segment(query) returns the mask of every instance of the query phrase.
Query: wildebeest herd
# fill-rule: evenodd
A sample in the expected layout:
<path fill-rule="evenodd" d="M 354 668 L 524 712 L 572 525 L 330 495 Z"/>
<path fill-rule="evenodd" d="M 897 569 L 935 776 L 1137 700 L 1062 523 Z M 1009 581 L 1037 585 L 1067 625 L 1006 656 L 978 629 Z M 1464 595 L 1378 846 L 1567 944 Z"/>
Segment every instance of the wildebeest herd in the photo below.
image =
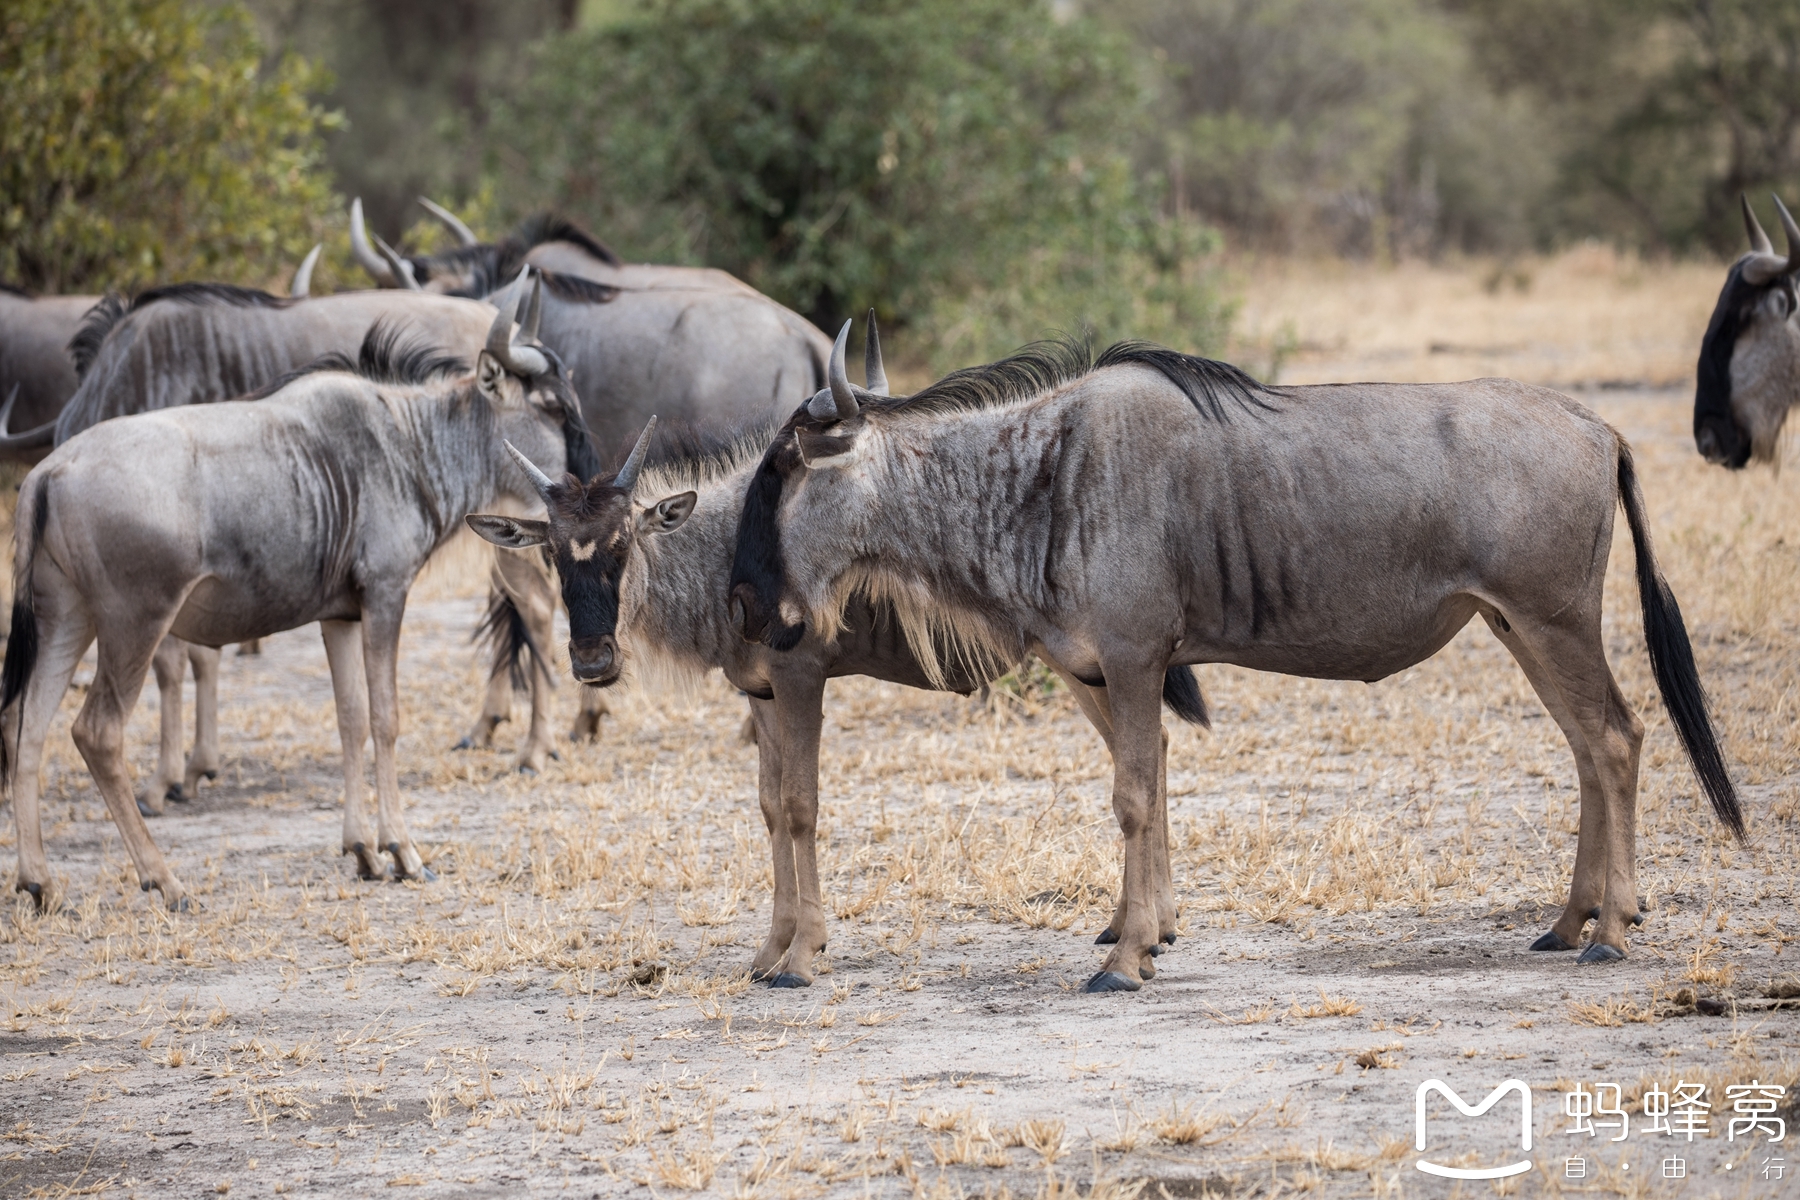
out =
<path fill-rule="evenodd" d="M 583 698 L 574 736 L 597 737 L 603 690 L 653 660 L 722 673 L 747 695 L 775 879 L 771 928 L 750 969 L 776 986 L 808 986 L 827 937 L 815 842 L 823 697 L 828 678 L 860 674 L 917 688 L 970 693 L 1037 657 L 1059 676 L 1110 750 L 1125 872 L 1091 991 L 1137 990 L 1176 936 L 1161 709 L 1208 723 L 1192 664 L 1221 663 L 1315 678 L 1376 681 L 1430 657 L 1478 614 L 1511 653 L 1572 748 L 1579 780 L 1579 838 L 1566 908 L 1533 950 L 1575 950 L 1584 964 L 1620 958 L 1640 908 L 1634 867 L 1641 723 L 1612 677 L 1601 636 L 1602 593 L 1617 507 L 1632 537 L 1646 648 L 1670 719 L 1716 816 L 1741 839 L 1746 827 L 1675 598 L 1659 570 L 1631 448 L 1605 421 L 1557 392 L 1515 382 L 1265 386 L 1233 366 L 1141 343 L 1042 342 L 903 396 L 891 395 L 872 313 L 864 336 L 864 387 L 848 378 L 849 321 L 834 339 L 723 271 L 630 264 L 568 221 L 539 216 L 494 244 L 426 200 L 457 244 L 436 256 L 402 256 L 351 214 L 351 250 L 379 288 L 310 298 L 311 254 L 285 297 L 211 282 L 159 286 L 131 298 L 0 295 L 0 453 L 36 464 L 18 492 L 12 621 L 0 683 L 0 764 L 18 828 L 18 887 L 44 907 L 56 901 L 38 813 L 43 741 L 79 662 L 94 646 L 97 670 L 71 731 L 146 889 L 177 911 L 193 903 L 145 824 L 217 770 L 218 649 L 318 621 L 330 667 L 344 761 L 344 848 L 362 878 L 434 879 L 407 827 L 397 768 L 397 646 L 408 590 L 431 554 L 467 525 L 497 547 L 485 631 L 494 656 L 484 705 L 463 745 L 489 745 L 521 688 L 532 697 L 518 768 L 536 772 L 553 750 L 548 710 L 557 591 L 568 616 L 568 663 Z M 1733 265 L 1700 350 L 1694 422 L 1699 453 L 1733 468 L 1774 457 L 1787 407 L 1800 392 L 1800 228 L 1777 199 L 1788 254 L 1778 256 L 1745 201 L 1751 250 Z M 124 725 L 152 668 L 163 696 L 159 767 L 140 791 L 125 761 Z M 181 761 L 180 684 L 190 663 L 197 681 L 196 745 Z M 363 754 L 372 737 L 376 812 L 368 814 Z"/>

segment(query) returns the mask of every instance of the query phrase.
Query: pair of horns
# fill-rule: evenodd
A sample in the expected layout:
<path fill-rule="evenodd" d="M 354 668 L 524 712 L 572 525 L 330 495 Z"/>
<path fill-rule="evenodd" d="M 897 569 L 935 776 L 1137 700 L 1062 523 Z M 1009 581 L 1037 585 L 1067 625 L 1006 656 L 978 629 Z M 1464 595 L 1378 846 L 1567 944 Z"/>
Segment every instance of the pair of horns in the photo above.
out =
<path fill-rule="evenodd" d="M 523 266 L 488 332 L 485 349 L 513 374 L 528 377 L 535 377 L 549 370 L 549 359 L 536 345 L 541 310 L 542 276 L 531 276 L 532 285 L 523 321 L 515 335 L 514 325 L 517 319 L 527 277 L 532 275 L 531 266 Z"/>
<path fill-rule="evenodd" d="M 652 415 L 636 442 L 627 460 L 614 480 L 612 486 L 631 494 L 635 489 L 658 418 Z M 552 481 L 525 455 L 506 440 L 505 449 L 533 483 L 542 497 L 548 502 Z"/>
<path fill-rule="evenodd" d="M 361 266 L 379 283 L 385 286 L 421 290 L 411 262 L 399 254 L 378 235 L 373 235 L 366 229 L 360 197 L 353 199 L 350 212 L 350 231 L 352 252 Z M 480 245 L 475 233 L 449 210 L 422 196 L 417 199 L 421 206 L 447 228 L 462 247 Z"/>
<path fill-rule="evenodd" d="M 875 313 L 871 308 L 866 321 L 865 354 L 865 370 L 866 388 L 859 388 L 848 380 L 845 360 L 847 343 L 852 323 L 847 319 L 836 338 L 828 367 L 828 388 L 817 393 L 807 405 L 807 412 L 819 421 L 846 420 L 856 415 L 867 397 L 889 396 L 889 386 L 882 361 Z"/>
<path fill-rule="evenodd" d="M 1747 282 L 1759 285 L 1767 283 L 1780 276 L 1800 271 L 1800 228 L 1777 194 L 1773 197 L 1784 232 L 1788 252 L 1785 259 L 1775 253 L 1771 241 L 1760 225 L 1746 196 L 1741 195 L 1740 199 L 1745 226 L 1752 248 L 1753 257 L 1744 264 L 1743 275 Z"/>

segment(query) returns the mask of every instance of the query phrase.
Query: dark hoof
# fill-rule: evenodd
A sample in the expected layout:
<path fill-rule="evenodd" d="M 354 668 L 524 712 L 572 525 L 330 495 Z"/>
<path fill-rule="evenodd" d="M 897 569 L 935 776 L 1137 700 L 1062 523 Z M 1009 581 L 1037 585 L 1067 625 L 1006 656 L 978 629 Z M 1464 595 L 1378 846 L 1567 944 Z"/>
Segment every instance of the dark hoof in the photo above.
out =
<path fill-rule="evenodd" d="M 781 989 L 804 988 L 811 986 L 811 981 L 795 974 L 780 971 L 769 978 L 769 987 Z"/>
<path fill-rule="evenodd" d="M 190 896 L 184 896 L 167 904 L 167 911 L 181 913 L 196 913 L 200 911 L 200 904 Z"/>
<path fill-rule="evenodd" d="M 428 866 L 422 865 L 419 874 L 415 876 L 404 875 L 396 871 L 393 879 L 397 882 L 402 882 L 409 878 L 413 878 L 422 883 L 432 883 L 438 880 L 436 873 Z"/>
<path fill-rule="evenodd" d="M 553 749 L 548 752 L 548 757 L 553 761 L 561 761 L 561 753 Z"/>
<path fill-rule="evenodd" d="M 138 810 L 143 817 L 148 818 L 155 818 L 160 816 L 161 814 L 148 806 L 144 800 L 138 799 L 136 802 Z"/>
<path fill-rule="evenodd" d="M 1533 942 L 1529 948 L 1532 951 L 1566 951 L 1575 949 L 1575 947 L 1560 937 L 1553 929 Z"/>
<path fill-rule="evenodd" d="M 1580 955 L 1577 960 L 1578 964 L 1589 965 L 1623 960 L 1626 956 L 1622 950 L 1604 943 L 1593 942 Z"/>
<path fill-rule="evenodd" d="M 1100 971 L 1091 977 L 1082 988 L 1085 993 L 1129 992 L 1139 990 L 1142 985 L 1118 972 L 1110 971 Z"/>
<path fill-rule="evenodd" d="M 40 914 L 46 911 L 46 904 L 43 885 L 36 883 L 18 883 L 16 887 L 16 891 L 29 894 L 32 898 L 36 909 Z"/>
<path fill-rule="evenodd" d="M 348 853 L 353 853 L 357 860 L 357 877 L 364 881 L 372 881 L 386 878 L 385 865 L 371 857 L 364 843 L 357 842 Z"/>
<path fill-rule="evenodd" d="M 216 781 L 218 774 L 218 770 L 206 770 L 201 773 L 201 777 L 209 781 Z"/>
<path fill-rule="evenodd" d="M 1635 927 L 1641 927 L 1644 923 L 1646 918 L 1644 912 L 1640 911 L 1632 915 L 1631 919 L 1631 924 Z"/>
<path fill-rule="evenodd" d="M 1161 940 L 1164 943 L 1171 946 L 1175 945 L 1177 941 L 1177 934 L 1172 932 L 1162 935 Z"/>
<path fill-rule="evenodd" d="M 189 799 L 181 783 L 170 784 L 165 793 L 165 800 L 180 803 L 186 803 Z"/>
<path fill-rule="evenodd" d="M 517 773 L 528 776 L 535 776 L 539 773 L 536 768 L 526 764 L 520 764 L 516 769 Z"/>
<path fill-rule="evenodd" d="M 455 743 L 452 749 L 456 751 L 470 750 L 475 748 L 475 744 L 472 738 L 465 736 Z"/>
<path fill-rule="evenodd" d="M 1602 911 L 1600 906 L 1595 906 L 1587 913 L 1587 918 L 1591 920 L 1598 920 L 1601 916 Z"/>
<path fill-rule="evenodd" d="M 1148 953 L 1153 957 L 1160 956 L 1164 948 L 1161 943 L 1156 943 L 1150 947 Z"/>
<path fill-rule="evenodd" d="M 1119 939 L 1118 935 L 1109 927 L 1101 932 L 1095 939 L 1094 944 L 1099 945 L 1109 945 L 1116 944 Z"/>

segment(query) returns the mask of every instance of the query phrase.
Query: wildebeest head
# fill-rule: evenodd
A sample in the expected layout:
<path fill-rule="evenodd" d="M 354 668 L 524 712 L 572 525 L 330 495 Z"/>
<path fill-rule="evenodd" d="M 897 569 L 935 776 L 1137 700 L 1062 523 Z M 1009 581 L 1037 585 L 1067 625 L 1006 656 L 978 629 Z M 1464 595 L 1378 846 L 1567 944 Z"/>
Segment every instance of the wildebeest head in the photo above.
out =
<path fill-rule="evenodd" d="M 546 545 L 557 571 L 570 625 L 569 650 L 573 675 L 581 682 L 605 686 L 617 681 L 624 668 L 616 637 L 625 572 L 638 538 L 671 532 L 687 520 L 698 497 L 692 490 L 665 497 L 647 506 L 638 504 L 633 496 L 657 420 L 652 416 L 618 474 L 610 479 L 597 475 L 586 480 L 573 472 L 553 481 L 528 457 L 509 443 L 506 448 L 546 505 L 547 520 L 530 520 L 494 515 L 470 515 L 468 525 L 487 541 L 513 550 Z"/>
<path fill-rule="evenodd" d="M 805 615 L 785 592 L 786 565 L 777 515 L 789 480 L 853 465 L 858 437 L 866 427 L 861 411 L 870 401 L 890 395 L 872 310 L 868 318 L 865 349 L 866 389 L 850 383 L 845 366 L 845 351 L 851 324 L 846 320 L 835 342 L 828 369 L 828 385 L 795 412 L 769 446 L 751 482 L 739 526 L 728 593 L 734 619 L 744 639 L 787 651 L 800 642 L 806 631 Z"/>
<path fill-rule="evenodd" d="M 1709 461 L 1737 470 L 1751 460 L 1773 461 L 1789 405 L 1800 396 L 1800 326 L 1795 322 L 1796 302 L 1795 273 L 1800 270 L 1800 228 L 1778 197 L 1774 198 L 1787 240 L 1787 256 L 1776 255 L 1745 197 L 1741 203 L 1751 249 L 1732 266 L 1703 339 L 1697 372 L 1694 433 L 1697 450 Z"/>

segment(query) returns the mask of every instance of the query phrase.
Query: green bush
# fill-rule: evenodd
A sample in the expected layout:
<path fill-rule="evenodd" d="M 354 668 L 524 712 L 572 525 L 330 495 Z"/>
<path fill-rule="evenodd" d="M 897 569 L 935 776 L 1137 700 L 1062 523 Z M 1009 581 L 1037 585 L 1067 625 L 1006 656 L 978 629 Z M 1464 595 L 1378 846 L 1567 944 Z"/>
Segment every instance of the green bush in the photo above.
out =
<path fill-rule="evenodd" d="M 337 208 L 322 163 L 321 131 L 334 121 L 307 97 L 326 82 L 322 72 L 294 57 L 266 69 L 248 15 L 237 5 L 184 4 L 178 0 L 7 0 L 0 16 L 0 276 L 36 290 L 71 292 L 196 277 L 260 283 L 286 273 L 317 239 L 328 211 Z"/>

